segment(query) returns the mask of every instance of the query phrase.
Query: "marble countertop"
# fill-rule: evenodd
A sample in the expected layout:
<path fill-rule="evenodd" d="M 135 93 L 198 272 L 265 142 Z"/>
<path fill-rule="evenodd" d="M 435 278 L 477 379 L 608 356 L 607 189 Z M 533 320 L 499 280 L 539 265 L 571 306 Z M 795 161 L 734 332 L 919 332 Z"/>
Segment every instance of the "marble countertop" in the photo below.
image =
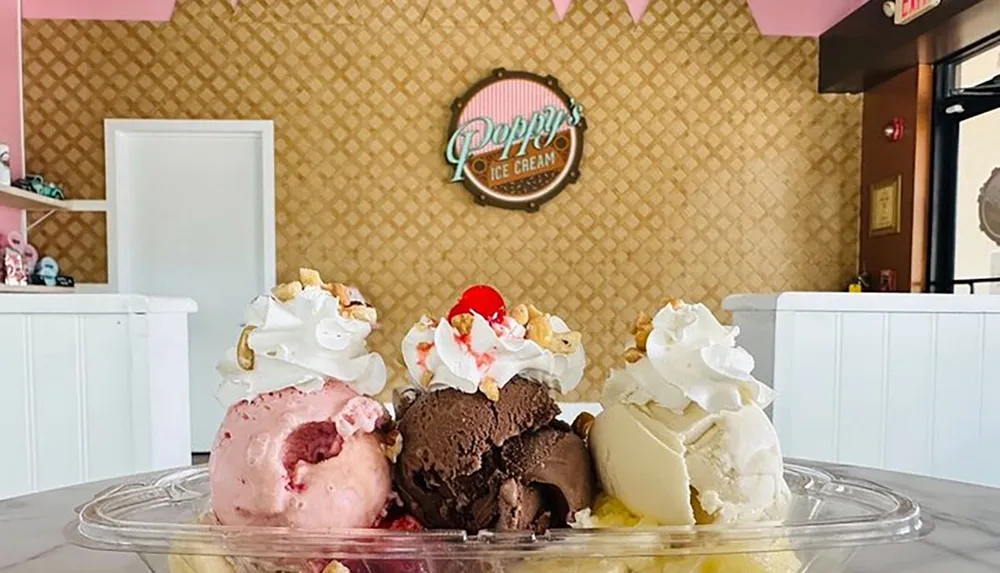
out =
<path fill-rule="evenodd" d="M 908 573 L 975 573 L 1000 572 L 1000 489 L 996 489 L 894 473 L 832 465 L 827 467 L 832 473 L 874 481 L 913 496 L 935 520 L 936 530 L 921 541 L 892 546 L 863 548 L 847 568 L 851 573 L 882 573 L 886 571 L 904 571 Z M 77 486 L 0 502 L 0 573 L 54 573 L 66 571 L 77 573 L 145 573 L 149 570 L 135 555 L 92 551 L 69 545 L 64 541 L 63 530 L 74 517 L 73 509 L 116 481 Z"/>

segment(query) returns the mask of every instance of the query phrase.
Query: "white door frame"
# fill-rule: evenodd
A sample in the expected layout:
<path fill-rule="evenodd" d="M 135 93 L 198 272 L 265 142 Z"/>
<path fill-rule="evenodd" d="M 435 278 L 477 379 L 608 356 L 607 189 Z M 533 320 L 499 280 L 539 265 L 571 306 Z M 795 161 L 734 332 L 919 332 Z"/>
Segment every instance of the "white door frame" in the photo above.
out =
<path fill-rule="evenodd" d="M 133 289 L 128 249 L 132 241 L 129 223 L 132 200 L 127 185 L 129 164 L 127 141 L 128 135 L 141 134 L 180 135 L 200 134 L 207 135 L 257 135 L 261 140 L 262 226 L 265 288 L 271 288 L 276 282 L 274 129 L 271 120 L 164 120 L 142 119 L 105 119 L 105 146 L 108 265 L 108 287 L 111 292 L 129 293 Z"/>

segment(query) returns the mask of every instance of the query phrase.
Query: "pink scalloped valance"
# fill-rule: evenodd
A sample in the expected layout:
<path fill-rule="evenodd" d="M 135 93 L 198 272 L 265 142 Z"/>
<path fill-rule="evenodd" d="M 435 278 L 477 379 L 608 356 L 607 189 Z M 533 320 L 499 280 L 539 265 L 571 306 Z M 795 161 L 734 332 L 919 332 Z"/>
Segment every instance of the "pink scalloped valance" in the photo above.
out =
<path fill-rule="evenodd" d="M 818 36 L 862 5 L 867 0 L 747 0 L 761 33 L 767 35 L 794 36 Z M 176 0 L 22 0 L 23 17 L 27 19 L 137 20 L 156 21 L 169 21 L 174 9 Z M 622 0 L 634 21 L 639 23 L 651 2 L 664 0 Z M 563 19 L 570 10 L 573 0 L 552 0 L 558 20 Z M 227 0 L 236 8 L 241 0 Z"/>
<path fill-rule="evenodd" d="M 646 11 L 651 1 L 652 0 L 623 0 L 634 22 L 638 23 Z M 558 19 L 561 20 L 565 17 L 572 3 L 572 0 L 552 0 L 556 13 Z M 240 0 L 230 0 L 231 4 L 236 8 L 239 4 Z"/>
<path fill-rule="evenodd" d="M 753 15 L 762 34 L 782 36 L 818 36 L 862 5 L 867 0 L 748 0 Z M 666 1 L 664 0 L 624 0 L 633 20 L 638 23 L 652 1 Z M 552 0 L 557 19 L 562 20 L 570 10 L 573 0 Z M 235 6 L 239 0 L 231 0 Z"/>
<path fill-rule="evenodd" d="M 777 36 L 805 36 L 818 37 L 864 4 L 868 0 L 748 0 L 752 14 L 762 34 Z"/>
<path fill-rule="evenodd" d="M 98 20 L 155 21 L 169 21 L 174 10 L 176 0 L 22 0 L 22 13 L 24 19 L 53 19 Z"/>

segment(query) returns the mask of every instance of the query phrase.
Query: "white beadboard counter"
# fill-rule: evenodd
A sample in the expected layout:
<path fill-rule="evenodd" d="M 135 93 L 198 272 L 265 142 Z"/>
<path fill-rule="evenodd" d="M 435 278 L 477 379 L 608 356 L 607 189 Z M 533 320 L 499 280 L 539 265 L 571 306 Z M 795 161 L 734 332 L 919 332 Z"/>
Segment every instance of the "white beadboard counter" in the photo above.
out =
<path fill-rule="evenodd" d="M 772 382 L 779 395 L 773 408 L 773 418 L 786 456 L 880 468 L 996 486 L 1000 486 L 1000 458 L 991 454 L 1000 438 L 1000 348 L 1000 296 L 884 293 L 790 293 L 733 295 L 722 304 L 742 331 L 738 341 L 756 357 L 758 378 Z"/>
<path fill-rule="evenodd" d="M 732 311 L 764 311 L 785 310 L 855 312 L 884 311 L 889 312 L 910 312 L 989 313 L 1000 314 L 1000 296 L 985 295 L 884 293 L 858 293 L 787 292 L 775 294 L 738 294 L 727 297 L 724 302 L 724 309 Z"/>
<path fill-rule="evenodd" d="M 187 315 L 197 311 L 197 304 L 190 299 L 111 294 L 0 294 L 0 429 L 0 499 L 95 480 L 190 464 L 190 433 Z"/>

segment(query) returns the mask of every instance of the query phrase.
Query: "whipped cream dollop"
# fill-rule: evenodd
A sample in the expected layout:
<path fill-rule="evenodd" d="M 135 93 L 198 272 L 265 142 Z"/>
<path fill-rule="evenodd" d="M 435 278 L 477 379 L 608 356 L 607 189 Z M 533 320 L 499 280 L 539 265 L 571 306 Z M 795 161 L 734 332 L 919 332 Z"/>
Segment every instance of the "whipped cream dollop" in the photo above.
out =
<path fill-rule="evenodd" d="M 331 378 L 345 383 L 362 395 L 376 395 L 386 386 L 387 370 L 382 357 L 367 350 L 366 339 L 374 327 L 374 309 L 367 307 L 357 291 L 350 290 L 352 300 L 342 302 L 328 290 L 318 285 L 298 286 L 286 301 L 274 296 L 260 296 L 252 301 L 246 315 L 246 324 L 237 346 L 229 350 L 216 367 L 223 378 L 218 394 L 220 401 L 230 404 L 264 393 L 292 386 L 304 391 L 313 391 L 322 388 L 326 379 Z M 355 308 L 369 311 L 364 313 L 347 312 Z"/>
<path fill-rule="evenodd" d="M 645 342 L 645 356 L 611 373 L 602 402 L 612 404 L 616 402 L 641 405 L 652 402 L 670 410 L 682 411 L 693 402 L 708 412 L 735 411 L 747 403 L 753 403 L 764 409 L 775 397 L 773 390 L 753 377 L 754 360 L 748 352 L 735 344 L 740 329 L 721 325 L 709 309 L 702 304 L 690 304 L 674 301 L 658 311 L 652 320 L 652 328 Z"/>
<path fill-rule="evenodd" d="M 463 334 L 445 319 L 436 321 L 426 317 L 412 327 L 402 342 L 402 351 L 407 368 L 414 383 L 429 390 L 451 388 L 474 394 L 486 381 L 492 379 L 500 389 L 515 376 L 520 375 L 547 385 L 563 394 L 573 391 L 582 379 L 586 362 L 583 344 L 577 344 L 573 351 L 567 353 L 555 352 L 526 337 L 526 328 L 509 315 L 500 322 L 492 323 L 478 313 L 472 312 L 473 320 L 470 332 Z M 558 336 L 572 331 L 560 317 L 548 316 L 551 332 Z"/>

